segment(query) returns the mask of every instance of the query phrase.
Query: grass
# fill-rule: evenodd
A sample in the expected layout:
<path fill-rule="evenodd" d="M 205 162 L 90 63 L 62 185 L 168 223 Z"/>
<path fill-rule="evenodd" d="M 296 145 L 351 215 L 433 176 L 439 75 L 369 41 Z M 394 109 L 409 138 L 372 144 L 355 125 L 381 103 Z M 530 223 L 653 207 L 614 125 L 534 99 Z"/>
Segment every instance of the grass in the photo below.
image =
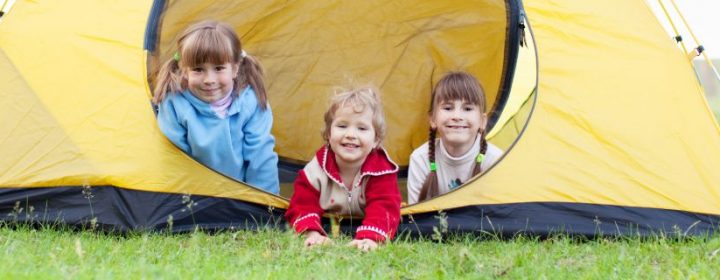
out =
<path fill-rule="evenodd" d="M 363 279 L 371 278 L 392 279 L 488 279 L 492 278 L 549 279 L 622 279 L 633 278 L 656 279 L 718 279 L 720 275 L 720 236 L 690 238 L 681 240 L 661 237 L 643 239 L 633 238 L 586 240 L 559 235 L 543 240 L 526 237 L 503 240 L 488 237 L 481 241 L 472 236 L 456 236 L 443 243 L 426 240 L 410 240 L 402 237 L 374 252 L 365 253 L 343 246 L 350 241 L 347 237 L 337 240 L 334 245 L 309 250 L 302 247 L 302 240 L 288 232 L 273 230 L 254 232 L 239 231 L 210 234 L 201 232 L 173 235 L 158 233 L 139 233 L 123 236 L 84 231 L 0 227 L 0 258 L 0 278 L 27 278 L 42 279 L 51 278 L 94 279 L 98 278 L 163 279 L 193 278 L 212 279 L 285 279 L 336 279 L 340 278 Z"/>

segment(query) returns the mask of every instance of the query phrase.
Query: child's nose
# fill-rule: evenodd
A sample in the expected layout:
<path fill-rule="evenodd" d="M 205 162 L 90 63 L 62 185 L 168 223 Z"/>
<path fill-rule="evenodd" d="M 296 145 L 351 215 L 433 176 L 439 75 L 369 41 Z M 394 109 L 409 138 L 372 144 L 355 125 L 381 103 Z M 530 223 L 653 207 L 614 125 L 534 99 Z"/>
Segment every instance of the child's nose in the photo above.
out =
<path fill-rule="evenodd" d="M 462 119 L 463 115 L 462 117 L 462 111 L 458 110 L 453 110 L 452 113 L 451 118 L 455 120 L 457 120 Z"/>
<path fill-rule="evenodd" d="M 212 73 L 207 73 L 204 77 L 203 82 L 209 84 L 214 83 L 216 79 L 215 80 L 215 75 Z"/>
<path fill-rule="evenodd" d="M 355 129 L 347 129 L 345 132 L 345 137 L 347 138 L 354 139 L 356 137 L 356 133 Z"/>

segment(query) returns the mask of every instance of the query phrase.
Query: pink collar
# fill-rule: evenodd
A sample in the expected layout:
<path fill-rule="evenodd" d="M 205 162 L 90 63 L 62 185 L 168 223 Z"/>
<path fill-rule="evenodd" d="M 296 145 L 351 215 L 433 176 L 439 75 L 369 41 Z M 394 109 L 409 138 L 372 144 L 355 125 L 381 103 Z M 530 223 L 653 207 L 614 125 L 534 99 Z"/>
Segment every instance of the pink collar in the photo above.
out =
<path fill-rule="evenodd" d="M 228 110 L 228 109 L 232 103 L 233 97 L 232 91 L 226 95 L 226 96 L 219 100 L 212 102 L 209 104 L 218 117 L 223 118 L 225 118 L 227 114 Z"/>

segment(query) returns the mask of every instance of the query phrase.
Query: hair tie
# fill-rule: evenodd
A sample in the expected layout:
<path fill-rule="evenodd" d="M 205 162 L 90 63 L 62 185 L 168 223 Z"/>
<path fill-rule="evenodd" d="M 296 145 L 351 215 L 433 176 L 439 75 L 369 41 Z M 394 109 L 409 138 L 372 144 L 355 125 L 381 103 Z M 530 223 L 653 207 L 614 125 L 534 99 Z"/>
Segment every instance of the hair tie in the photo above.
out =
<path fill-rule="evenodd" d="M 245 50 L 241 50 L 240 56 L 243 58 L 246 58 L 248 55 L 246 51 Z"/>
<path fill-rule="evenodd" d="M 176 51 L 173 56 L 173 59 L 177 62 L 179 62 L 180 58 L 180 53 Z"/>
<path fill-rule="evenodd" d="M 430 165 L 430 171 L 436 171 L 437 169 L 436 163 L 435 162 L 431 162 Z"/>
<path fill-rule="evenodd" d="M 485 155 L 481 153 L 479 153 L 476 158 L 476 162 L 479 163 L 481 163 L 484 159 Z"/>

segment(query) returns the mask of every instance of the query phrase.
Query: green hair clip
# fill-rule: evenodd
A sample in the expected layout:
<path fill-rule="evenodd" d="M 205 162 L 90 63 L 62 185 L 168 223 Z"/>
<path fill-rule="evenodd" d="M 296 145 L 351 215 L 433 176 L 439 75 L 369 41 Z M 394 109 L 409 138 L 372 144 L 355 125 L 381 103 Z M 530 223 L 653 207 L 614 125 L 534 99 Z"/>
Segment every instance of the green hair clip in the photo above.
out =
<path fill-rule="evenodd" d="M 481 153 L 479 153 L 476 158 L 476 162 L 481 163 L 484 159 L 485 155 Z"/>
<path fill-rule="evenodd" d="M 430 165 L 430 170 L 432 171 L 436 171 L 437 169 L 436 163 L 435 162 L 431 162 Z"/>
<path fill-rule="evenodd" d="M 173 58 L 175 61 L 179 61 L 180 60 L 180 56 L 179 52 L 176 51 L 173 56 Z"/>

